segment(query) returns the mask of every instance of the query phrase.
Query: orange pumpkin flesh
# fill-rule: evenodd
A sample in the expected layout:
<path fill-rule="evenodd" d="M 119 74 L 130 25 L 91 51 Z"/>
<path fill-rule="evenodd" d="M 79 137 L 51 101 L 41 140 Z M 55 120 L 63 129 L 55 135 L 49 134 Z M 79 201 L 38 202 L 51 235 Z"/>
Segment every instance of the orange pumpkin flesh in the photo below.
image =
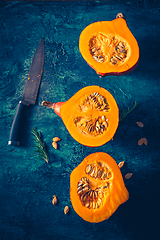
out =
<path fill-rule="evenodd" d="M 70 198 L 74 209 L 77 214 L 86 221 L 95 223 L 103 221 L 109 218 L 116 210 L 120 205 L 129 199 L 129 194 L 125 186 L 121 172 L 117 164 L 113 158 L 109 155 L 105 153 L 101 152 L 96 152 L 98 153 L 93 153 L 86 157 L 72 172 L 70 176 Z"/>
<path fill-rule="evenodd" d="M 99 74 L 103 76 L 110 75 L 110 74 L 115 75 L 122 75 L 128 73 L 134 69 L 137 65 L 139 58 L 139 50 L 138 43 L 129 29 L 125 20 L 121 17 L 115 19 L 111 21 L 106 21 L 96 22 L 91 24 L 84 29 L 81 34 L 79 40 L 79 48 L 81 53 L 83 57 L 90 66 Z"/>
<path fill-rule="evenodd" d="M 112 139 L 115 133 L 118 126 L 119 120 L 119 110 L 115 100 L 111 94 L 105 89 L 101 87 L 97 86 L 89 86 L 84 88 L 79 91 L 61 106 L 60 110 L 60 114 L 63 121 L 66 127 L 73 138 L 78 142 L 84 145 L 94 147 L 100 146 Z"/>

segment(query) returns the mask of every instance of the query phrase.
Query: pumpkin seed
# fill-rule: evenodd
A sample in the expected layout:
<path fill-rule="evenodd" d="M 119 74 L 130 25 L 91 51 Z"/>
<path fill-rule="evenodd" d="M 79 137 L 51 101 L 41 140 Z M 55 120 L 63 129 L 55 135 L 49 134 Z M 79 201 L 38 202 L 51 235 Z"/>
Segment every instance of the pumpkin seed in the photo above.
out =
<path fill-rule="evenodd" d="M 144 142 L 143 143 L 143 138 L 142 138 L 138 141 L 138 145 L 141 146 Z"/>
<path fill-rule="evenodd" d="M 110 60 L 110 62 L 114 65 L 118 64 L 117 63 L 117 61 L 113 56 Z"/>
<path fill-rule="evenodd" d="M 99 169 L 97 173 L 97 177 L 100 178 L 101 178 L 102 174 L 103 174 L 103 170 L 101 169 Z"/>
<path fill-rule="evenodd" d="M 107 173 L 103 173 L 102 177 L 100 178 L 105 179 L 109 176 L 108 175 Z"/>
<path fill-rule="evenodd" d="M 52 204 L 55 205 L 57 204 L 57 197 L 54 195 L 53 197 Z"/>
<path fill-rule="evenodd" d="M 144 124 L 141 122 L 136 122 L 139 127 L 144 127 Z"/>
<path fill-rule="evenodd" d="M 89 207 L 90 209 L 93 208 L 93 202 L 91 201 L 89 201 Z"/>
<path fill-rule="evenodd" d="M 92 176 L 93 177 L 95 173 L 95 171 L 93 167 L 92 170 L 90 174 L 90 176 Z"/>
<path fill-rule="evenodd" d="M 89 202 L 86 202 L 85 207 L 88 208 L 89 208 L 90 205 Z"/>
<path fill-rule="evenodd" d="M 89 173 L 91 171 L 92 167 L 91 165 L 88 165 L 85 170 L 86 173 Z"/>
<path fill-rule="evenodd" d="M 69 207 L 67 205 L 64 209 L 64 213 L 67 214 L 69 211 Z"/>
<path fill-rule="evenodd" d="M 143 138 L 143 142 L 146 146 L 147 144 L 147 139 L 145 138 Z"/>
<path fill-rule="evenodd" d="M 99 198 L 98 197 L 97 204 L 97 208 L 100 207 L 102 200 Z"/>
<path fill-rule="evenodd" d="M 94 195 L 96 199 L 98 196 L 98 191 L 94 191 Z"/>
<path fill-rule="evenodd" d="M 96 178 L 97 177 L 98 167 L 96 165 L 94 168 L 94 176 L 92 177 Z"/>
<path fill-rule="evenodd" d="M 90 198 L 93 198 L 93 195 L 94 191 L 92 189 L 89 193 Z"/>
<path fill-rule="evenodd" d="M 102 200 L 104 196 L 103 191 L 99 190 L 101 191 L 98 191 L 98 197 Z"/>
<path fill-rule="evenodd" d="M 92 208 L 95 209 L 96 207 L 96 205 L 94 201 L 92 203 Z"/>
<path fill-rule="evenodd" d="M 124 163 L 124 161 L 123 161 L 119 163 L 118 166 L 119 168 L 123 167 Z"/>
<path fill-rule="evenodd" d="M 57 142 L 53 142 L 52 145 L 56 150 L 57 148 Z"/>
<path fill-rule="evenodd" d="M 60 138 L 56 137 L 54 137 L 53 140 L 53 142 L 56 142 L 62 140 Z"/>
<path fill-rule="evenodd" d="M 126 180 L 127 179 L 132 178 L 130 177 L 134 174 L 131 173 L 129 173 L 125 175 Z"/>
<path fill-rule="evenodd" d="M 88 196 L 89 195 L 85 193 L 85 194 L 81 196 L 81 201 L 84 202 L 85 202 Z"/>

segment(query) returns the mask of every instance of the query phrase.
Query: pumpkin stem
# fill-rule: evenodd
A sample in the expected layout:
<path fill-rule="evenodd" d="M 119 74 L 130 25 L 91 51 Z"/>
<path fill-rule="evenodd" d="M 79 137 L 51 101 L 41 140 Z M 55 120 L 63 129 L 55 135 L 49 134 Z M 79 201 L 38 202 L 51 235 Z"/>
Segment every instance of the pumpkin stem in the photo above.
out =
<path fill-rule="evenodd" d="M 43 106 L 47 106 L 45 107 L 50 108 L 54 109 L 55 103 L 47 101 L 44 101 L 40 104 Z"/>
<path fill-rule="evenodd" d="M 60 112 L 60 110 L 61 106 L 65 103 L 63 102 L 59 102 L 55 103 L 48 101 L 44 101 L 40 104 L 43 106 L 47 106 L 45 107 L 53 109 L 58 116 L 61 117 Z"/>
<path fill-rule="evenodd" d="M 116 18 L 124 18 L 122 19 L 126 20 L 126 18 L 124 14 L 122 13 L 118 13 L 116 16 Z"/>

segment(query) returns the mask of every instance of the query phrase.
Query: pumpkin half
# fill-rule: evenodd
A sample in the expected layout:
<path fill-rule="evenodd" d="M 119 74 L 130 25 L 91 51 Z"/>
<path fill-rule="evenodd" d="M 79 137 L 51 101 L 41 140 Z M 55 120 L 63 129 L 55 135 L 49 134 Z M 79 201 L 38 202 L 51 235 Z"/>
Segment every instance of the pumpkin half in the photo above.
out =
<path fill-rule="evenodd" d="M 81 89 L 67 101 L 64 103 L 62 102 L 57 104 L 45 101 L 42 105 L 50 107 L 61 117 L 67 129 L 73 138 L 78 142 L 82 144 L 87 146 L 94 147 L 100 146 L 112 139 L 115 133 L 118 126 L 119 120 L 119 110 L 116 102 L 113 96 L 105 89 L 101 87 L 97 86 L 89 86 Z"/>
<path fill-rule="evenodd" d="M 116 210 L 121 204 L 128 200 L 129 194 L 125 186 L 121 172 L 116 162 L 111 156 L 106 153 L 100 152 L 96 152 L 98 153 L 93 153 L 86 157 L 72 172 L 70 176 L 70 198 L 74 209 L 76 213 L 86 221 L 95 223 L 103 221 L 109 218 Z"/>
<path fill-rule="evenodd" d="M 93 23 L 86 27 L 82 32 L 79 39 L 79 48 L 81 53 L 83 57 L 90 66 L 100 75 L 105 76 L 110 74 L 115 75 L 122 75 L 128 73 L 133 70 L 137 65 L 139 58 L 139 49 L 138 44 L 135 38 L 131 32 L 128 27 L 125 19 L 124 19 L 122 14 L 117 14 L 117 18 L 111 21 L 102 21 Z"/>

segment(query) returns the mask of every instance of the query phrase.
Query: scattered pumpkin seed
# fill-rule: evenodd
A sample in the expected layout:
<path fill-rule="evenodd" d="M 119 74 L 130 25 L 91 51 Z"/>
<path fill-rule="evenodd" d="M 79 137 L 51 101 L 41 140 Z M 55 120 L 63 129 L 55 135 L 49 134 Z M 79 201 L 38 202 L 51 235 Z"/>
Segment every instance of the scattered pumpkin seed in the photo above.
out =
<path fill-rule="evenodd" d="M 125 179 L 127 179 L 132 178 L 130 177 L 134 174 L 131 173 L 129 173 L 125 175 Z"/>
<path fill-rule="evenodd" d="M 138 142 L 139 147 L 140 146 L 144 143 L 143 138 L 141 138 Z"/>
<path fill-rule="evenodd" d="M 57 198 L 54 194 L 52 202 L 53 205 L 57 204 Z"/>
<path fill-rule="evenodd" d="M 144 127 L 144 124 L 141 122 L 136 122 L 139 127 Z"/>
<path fill-rule="evenodd" d="M 53 140 L 53 142 L 57 142 L 61 140 L 60 138 L 56 137 L 54 137 Z"/>
<path fill-rule="evenodd" d="M 57 142 L 53 142 L 52 145 L 56 150 L 57 148 Z"/>
<path fill-rule="evenodd" d="M 64 209 L 64 213 L 67 214 L 69 211 L 69 207 L 67 205 Z"/>
<path fill-rule="evenodd" d="M 146 146 L 147 144 L 147 139 L 145 138 L 143 138 L 143 142 Z"/>
<path fill-rule="evenodd" d="M 123 161 L 119 163 L 118 166 L 119 168 L 123 167 L 124 163 L 124 161 Z"/>
<path fill-rule="evenodd" d="M 143 144 L 147 145 L 147 139 L 146 138 L 142 138 L 138 141 L 138 145 L 141 146 Z"/>

